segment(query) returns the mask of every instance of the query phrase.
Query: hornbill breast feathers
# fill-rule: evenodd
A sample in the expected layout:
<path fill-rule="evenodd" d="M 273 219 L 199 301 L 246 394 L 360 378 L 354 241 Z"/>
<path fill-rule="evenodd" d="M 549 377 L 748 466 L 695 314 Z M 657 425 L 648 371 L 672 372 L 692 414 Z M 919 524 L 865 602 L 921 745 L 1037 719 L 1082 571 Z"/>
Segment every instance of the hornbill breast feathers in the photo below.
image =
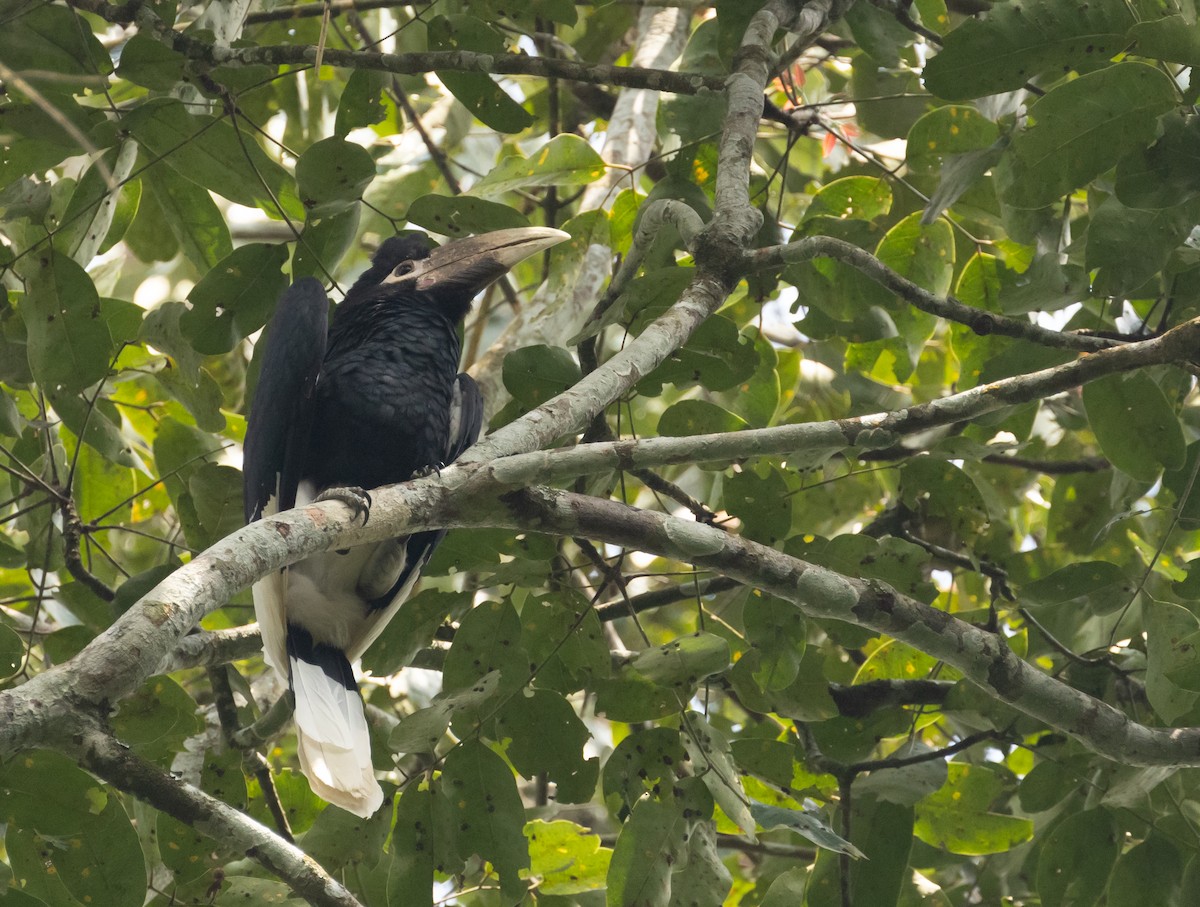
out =
<path fill-rule="evenodd" d="M 315 278 L 301 279 L 282 295 L 265 336 L 261 370 L 250 411 L 244 450 L 245 511 L 248 522 L 312 501 L 325 494 L 370 505 L 362 490 L 407 480 L 415 474 L 453 462 L 479 437 L 483 400 L 473 379 L 458 372 L 460 349 L 458 329 L 476 294 L 521 260 L 569 237 L 550 228 L 519 228 L 457 240 L 433 249 L 420 235 L 396 236 L 384 242 L 327 324 L 329 301 Z M 299 762 L 316 794 L 364 818 L 381 806 L 382 791 L 375 778 L 365 718 L 352 667 L 405 600 L 445 530 L 436 530 L 312 557 L 263 578 L 252 589 L 266 662 L 287 679 L 294 693 Z"/>

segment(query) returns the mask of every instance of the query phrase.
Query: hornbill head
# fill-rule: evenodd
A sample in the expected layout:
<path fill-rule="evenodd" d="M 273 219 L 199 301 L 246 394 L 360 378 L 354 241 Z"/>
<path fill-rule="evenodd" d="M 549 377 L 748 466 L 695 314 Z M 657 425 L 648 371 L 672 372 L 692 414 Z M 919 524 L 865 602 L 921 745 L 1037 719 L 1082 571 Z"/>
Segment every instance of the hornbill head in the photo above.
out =
<path fill-rule="evenodd" d="M 473 297 L 522 260 L 569 238 L 567 232 L 547 227 L 525 227 L 502 230 L 455 240 L 432 249 L 417 235 L 394 237 L 384 242 L 374 256 L 372 267 L 360 278 L 347 296 L 347 302 L 361 289 L 370 289 L 374 298 L 416 295 L 431 297 L 455 320 L 464 316 Z"/>

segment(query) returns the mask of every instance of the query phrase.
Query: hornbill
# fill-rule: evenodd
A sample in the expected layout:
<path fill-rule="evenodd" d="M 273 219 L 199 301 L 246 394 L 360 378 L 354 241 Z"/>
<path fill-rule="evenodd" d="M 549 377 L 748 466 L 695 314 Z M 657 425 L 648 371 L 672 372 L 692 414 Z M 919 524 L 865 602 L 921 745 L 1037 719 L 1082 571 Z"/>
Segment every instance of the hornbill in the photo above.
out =
<path fill-rule="evenodd" d="M 459 372 L 460 328 L 475 295 L 516 263 L 567 238 L 567 234 L 550 228 L 519 228 L 458 240 L 430 250 L 427 239 L 417 233 L 387 239 L 338 307 L 327 331 L 328 298 L 318 280 L 304 277 L 283 294 L 270 323 L 244 444 L 245 512 L 247 523 L 296 506 L 331 497 L 347 501 L 367 519 L 371 500 L 365 489 L 403 481 L 454 461 L 479 437 L 483 402 L 475 381 Z M 299 762 L 314 791 L 328 801 L 366 818 L 382 804 L 382 791 L 374 776 L 366 722 L 352 667 L 400 607 L 445 530 L 433 530 L 351 549 L 318 554 L 263 578 L 252 588 L 266 662 L 287 679 L 294 693 Z"/>

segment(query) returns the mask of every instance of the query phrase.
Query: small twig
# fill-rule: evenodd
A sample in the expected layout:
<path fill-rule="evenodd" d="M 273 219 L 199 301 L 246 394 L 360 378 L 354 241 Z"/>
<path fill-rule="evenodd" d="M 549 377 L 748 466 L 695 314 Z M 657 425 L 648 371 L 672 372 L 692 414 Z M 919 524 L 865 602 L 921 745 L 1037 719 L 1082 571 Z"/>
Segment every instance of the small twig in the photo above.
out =
<path fill-rule="evenodd" d="M 84 528 L 72 498 L 65 496 L 60 501 L 59 507 L 63 522 L 62 533 L 64 544 L 64 562 L 71 576 L 90 590 L 105 602 L 112 603 L 115 598 L 115 591 L 88 570 L 84 564 L 81 555 L 81 544 L 84 534 Z"/>
<path fill-rule="evenodd" d="M 983 461 L 987 463 L 1025 469 L 1048 475 L 1062 475 L 1105 471 L 1112 468 L 1111 463 L 1102 456 L 1086 457 L 1076 460 L 1045 460 L 997 454 L 984 457 Z"/>

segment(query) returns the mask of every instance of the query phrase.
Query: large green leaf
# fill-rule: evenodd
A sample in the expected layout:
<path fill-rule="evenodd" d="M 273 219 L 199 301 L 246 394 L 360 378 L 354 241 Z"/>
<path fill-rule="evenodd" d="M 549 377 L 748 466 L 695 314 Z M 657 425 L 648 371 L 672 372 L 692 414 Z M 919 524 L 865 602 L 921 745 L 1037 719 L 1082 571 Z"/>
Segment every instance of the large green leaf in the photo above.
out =
<path fill-rule="evenodd" d="M 234 251 L 228 227 L 223 216 L 207 190 L 187 179 L 173 168 L 157 166 L 149 168 L 142 176 L 144 191 L 161 209 L 163 221 L 175 238 L 181 251 L 201 273 L 209 271 Z"/>
<path fill-rule="evenodd" d="M 22 301 L 21 312 L 27 331 L 29 365 L 35 378 L 49 393 L 76 391 L 95 383 L 107 374 L 115 349 L 109 326 L 103 315 L 98 293 L 88 273 L 69 257 L 47 248 L 38 255 L 36 268 L 28 279 L 29 292 Z"/>
<path fill-rule="evenodd" d="M 484 124 L 500 132 L 511 133 L 520 132 L 533 122 L 532 116 L 485 73 L 446 70 L 438 73 L 439 79 L 470 112 Z M 460 50 L 478 53 L 507 53 L 503 40 L 497 32 L 476 17 L 467 15 L 439 16 L 431 17 L 428 24 L 428 37 L 430 49 L 448 51 Z"/>
<path fill-rule="evenodd" d="M 242 205 L 260 208 L 271 217 L 287 216 L 300 221 L 306 211 L 300 201 L 293 177 L 260 148 L 253 132 L 248 132 L 242 124 L 232 125 L 227 119 L 189 113 L 179 100 L 156 98 L 136 108 L 122 119 L 122 124 L 156 161 L 160 159 L 183 176 L 201 186 Z"/>
<path fill-rule="evenodd" d="M 1200 622 L 1190 611 L 1178 605 L 1165 602 L 1151 602 L 1146 605 L 1147 666 L 1146 679 L 1147 697 L 1155 711 L 1164 722 L 1171 724 L 1191 710 L 1200 697 L 1200 693 L 1188 688 L 1197 685 L 1194 681 L 1200 673 L 1200 651 L 1197 647 Z M 1174 676 L 1188 683 L 1187 687 L 1175 681 Z"/>
<path fill-rule="evenodd" d="M 1094 212 L 1087 236 L 1086 262 L 1089 269 L 1098 269 L 1093 287 L 1095 295 L 1128 297 L 1162 269 L 1175 251 L 1185 241 L 1200 217 L 1200 203 L 1194 202 L 1149 210 L 1126 207 L 1115 198 L 1109 198 Z"/>
<path fill-rule="evenodd" d="M 1137 147 L 1118 164 L 1115 194 L 1122 204 L 1135 208 L 1173 208 L 1200 194 L 1200 117 L 1193 116 L 1186 119 L 1177 115 L 1166 115 L 1159 119 L 1163 134 L 1150 147 Z"/>
<path fill-rule="evenodd" d="M 337 137 L 330 137 L 314 143 L 302 153 L 296 165 L 296 179 L 301 200 L 310 218 L 316 219 L 339 213 L 355 205 L 376 175 L 375 162 L 368 152 L 360 146 Z"/>
<path fill-rule="evenodd" d="M 1083 386 L 1083 400 L 1090 424 L 1103 451 L 1116 467 L 1137 479 L 1152 481 L 1157 478 L 1161 469 L 1176 470 L 1183 466 L 1185 458 L 1185 443 L 1179 420 L 1163 392 L 1152 378 L 1143 371 L 1129 374 L 1108 376 Z"/>
<path fill-rule="evenodd" d="M 1052 89 L 1031 107 L 1029 115 L 1033 125 L 1016 135 L 997 173 L 997 184 L 1006 203 L 1019 208 L 1038 208 L 1054 202 L 1116 164 L 1128 151 L 1148 144 L 1155 138 L 1158 117 L 1179 103 L 1174 83 L 1163 73 L 1142 63 L 1126 62 L 1083 76 Z"/>
<path fill-rule="evenodd" d="M 82 77 L 81 81 L 90 80 L 93 88 L 99 87 L 102 77 L 113 70 L 109 53 L 93 34 L 91 27 L 70 8 L 43 3 L 33 5 L 16 15 L 11 15 L 11 7 L 6 7 L 3 26 L 0 30 L 0 57 L 13 71 L 33 70 L 25 76 L 38 83 L 46 73 Z"/>
<path fill-rule="evenodd" d="M 565 820 L 546 821 L 538 819 L 528 822 L 525 827 L 525 834 L 529 841 L 530 861 L 529 876 L 539 879 L 538 890 L 543 895 L 573 895 L 603 888 L 613 851 L 600 845 L 600 835 L 590 834 L 580 826 Z"/>
<path fill-rule="evenodd" d="M 1068 815 L 1052 832 L 1042 848 L 1037 865 L 1037 890 L 1045 907 L 1062 907 L 1099 904 L 1121 847 L 1121 832 L 1114 818 L 1107 810 L 1093 809 Z"/>
<path fill-rule="evenodd" d="M 978 855 L 1005 852 L 1033 837 L 1034 826 L 1031 820 L 990 812 L 990 806 L 1001 791 L 1003 783 L 994 770 L 986 766 L 952 762 L 948 766 L 948 779 L 943 787 L 917 804 L 914 834 L 920 840 L 953 853 Z"/>
<path fill-rule="evenodd" d="M 432 194 L 419 197 L 409 206 L 406 216 L 410 222 L 444 235 L 455 237 L 495 230 L 530 226 L 528 218 L 509 206 L 466 195 L 450 196 Z"/>
<path fill-rule="evenodd" d="M 605 174 L 605 165 L 598 153 L 584 140 L 577 136 L 565 134 L 554 138 L 528 157 L 515 155 L 504 158 L 470 190 L 470 194 L 485 198 L 492 198 L 512 191 L 556 185 L 584 185 L 595 181 Z"/>
<path fill-rule="evenodd" d="M 442 790 L 453 824 L 459 855 L 465 859 L 477 855 L 491 863 L 499 876 L 502 894 L 514 904 L 522 895 L 526 886 L 519 875 L 530 866 L 529 846 L 524 834 L 525 816 L 513 774 L 505 762 L 479 740 L 467 740 L 455 747 L 446 757 L 442 773 Z"/>
<path fill-rule="evenodd" d="M 950 100 L 974 98 L 1015 89 L 1044 72 L 1070 70 L 1087 71 L 1104 64 L 1127 47 L 1126 33 L 1135 21 L 1128 5 L 1120 0 L 1094 0 L 1085 4 L 1072 0 L 1033 0 L 1029 2 L 996 4 L 984 19 L 970 19 L 943 37 L 943 48 L 924 68 L 924 83 L 931 93 Z"/>
<path fill-rule="evenodd" d="M 229 352 L 239 342 L 265 324 L 288 281 L 280 270 L 287 258 L 286 246 L 261 243 L 250 243 L 237 248 L 207 273 L 187 296 L 192 308 L 180 317 L 180 328 L 196 350 L 209 355 Z"/>

